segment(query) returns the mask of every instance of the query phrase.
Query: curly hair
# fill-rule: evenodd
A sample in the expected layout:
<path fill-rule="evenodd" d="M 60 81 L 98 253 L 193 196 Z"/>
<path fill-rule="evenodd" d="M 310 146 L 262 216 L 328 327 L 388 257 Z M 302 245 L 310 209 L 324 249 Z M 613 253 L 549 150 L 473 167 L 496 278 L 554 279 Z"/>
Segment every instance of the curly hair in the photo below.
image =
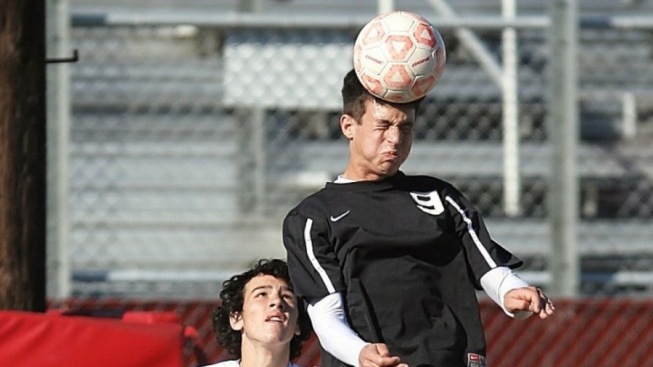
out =
<path fill-rule="evenodd" d="M 278 259 L 262 259 L 247 271 L 243 273 L 235 275 L 223 282 L 223 288 L 219 295 L 221 303 L 214 311 L 212 315 L 213 328 L 217 336 L 218 344 L 227 349 L 230 354 L 237 358 L 241 359 L 241 345 L 242 339 L 241 332 L 232 329 L 230 323 L 230 316 L 243 310 L 245 285 L 253 278 L 259 275 L 270 275 L 285 281 L 292 290 L 293 287 L 289 276 L 286 262 Z M 290 342 L 290 353 L 289 358 L 292 360 L 300 355 L 303 342 L 308 339 L 312 331 L 306 310 L 299 298 L 297 302 L 298 316 L 297 323 L 300 331 L 299 335 L 295 335 Z"/>
<path fill-rule="evenodd" d="M 403 104 L 385 101 L 371 94 L 361 83 L 358 78 L 354 69 L 351 69 L 345 76 L 343 80 L 343 86 L 341 90 L 341 94 L 343 103 L 343 113 L 352 116 L 355 120 L 359 122 L 365 112 L 365 102 L 369 99 L 381 104 L 398 105 L 402 105 Z M 424 98 L 423 97 L 415 101 L 404 104 L 407 105 L 417 113 Z"/>

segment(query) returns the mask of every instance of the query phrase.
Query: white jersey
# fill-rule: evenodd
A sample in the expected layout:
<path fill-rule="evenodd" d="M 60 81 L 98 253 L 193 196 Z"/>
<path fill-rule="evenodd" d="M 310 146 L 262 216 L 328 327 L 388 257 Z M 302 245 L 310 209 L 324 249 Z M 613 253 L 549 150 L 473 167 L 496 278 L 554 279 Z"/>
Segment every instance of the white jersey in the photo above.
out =
<path fill-rule="evenodd" d="M 205 366 L 206 367 L 239 367 L 240 365 L 240 360 L 228 360 L 230 361 L 225 361 Z M 287 367 L 303 367 L 290 362 Z"/>

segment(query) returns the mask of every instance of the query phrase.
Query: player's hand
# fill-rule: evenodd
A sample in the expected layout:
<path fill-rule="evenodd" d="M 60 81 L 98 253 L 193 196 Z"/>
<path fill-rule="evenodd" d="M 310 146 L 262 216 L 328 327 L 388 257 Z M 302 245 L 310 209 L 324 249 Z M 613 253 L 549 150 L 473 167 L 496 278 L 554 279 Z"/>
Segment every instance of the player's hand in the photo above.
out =
<path fill-rule="evenodd" d="M 408 367 L 408 365 L 400 361 L 399 357 L 390 355 L 389 351 L 386 345 L 381 343 L 367 344 L 361 351 L 359 355 L 359 367 Z"/>
<path fill-rule="evenodd" d="M 551 300 L 543 293 L 541 289 L 532 286 L 514 289 L 506 293 L 504 301 L 504 305 L 507 310 L 512 313 L 519 311 L 529 311 L 538 315 L 542 320 L 554 314 L 555 308 Z"/>

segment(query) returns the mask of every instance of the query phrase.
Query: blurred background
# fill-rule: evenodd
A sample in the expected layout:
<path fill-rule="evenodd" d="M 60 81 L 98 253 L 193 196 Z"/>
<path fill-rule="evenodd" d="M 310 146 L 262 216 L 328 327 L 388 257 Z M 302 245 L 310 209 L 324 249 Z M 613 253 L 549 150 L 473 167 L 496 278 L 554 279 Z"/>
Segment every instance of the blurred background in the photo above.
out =
<path fill-rule="evenodd" d="M 526 261 L 520 275 L 577 308 L 582 299 L 624 302 L 653 298 L 653 4 L 650 0 L 578 0 L 571 14 L 555 2 L 494 0 L 356 0 L 48 0 L 48 55 L 65 55 L 78 50 L 77 63 L 48 65 L 48 298 L 55 305 L 74 307 L 121 307 L 175 310 L 197 326 L 213 360 L 217 355 L 207 315 L 215 305 L 222 281 L 262 257 L 285 257 L 281 239 L 281 223 L 286 213 L 306 196 L 343 171 L 347 161 L 347 145 L 338 128 L 341 79 L 352 66 L 351 48 L 360 28 L 378 13 L 393 9 L 413 11 L 429 19 L 443 35 L 447 50 L 447 67 L 439 84 L 427 97 L 417 119 L 413 152 L 403 168 L 406 173 L 434 175 L 454 183 L 481 211 L 495 240 Z M 632 321 L 651 323 L 651 308 L 645 307 Z M 593 365 L 622 365 L 602 356 Z M 549 360 L 549 365 L 570 366 L 574 363 Z"/>

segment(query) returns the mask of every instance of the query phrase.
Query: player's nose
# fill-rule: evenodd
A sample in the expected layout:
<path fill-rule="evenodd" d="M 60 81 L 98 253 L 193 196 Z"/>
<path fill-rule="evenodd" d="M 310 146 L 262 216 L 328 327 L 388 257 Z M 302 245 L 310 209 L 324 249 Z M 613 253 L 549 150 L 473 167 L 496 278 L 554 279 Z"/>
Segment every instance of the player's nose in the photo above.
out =
<path fill-rule="evenodd" d="M 283 309 L 284 307 L 284 303 L 281 296 L 277 295 L 273 295 L 268 299 L 270 300 L 269 305 L 270 308 L 274 308 Z"/>
<path fill-rule="evenodd" d="M 395 126 L 391 126 L 386 132 L 386 139 L 390 142 L 395 143 L 395 144 L 399 142 L 401 138 L 401 133 L 399 127 Z"/>

